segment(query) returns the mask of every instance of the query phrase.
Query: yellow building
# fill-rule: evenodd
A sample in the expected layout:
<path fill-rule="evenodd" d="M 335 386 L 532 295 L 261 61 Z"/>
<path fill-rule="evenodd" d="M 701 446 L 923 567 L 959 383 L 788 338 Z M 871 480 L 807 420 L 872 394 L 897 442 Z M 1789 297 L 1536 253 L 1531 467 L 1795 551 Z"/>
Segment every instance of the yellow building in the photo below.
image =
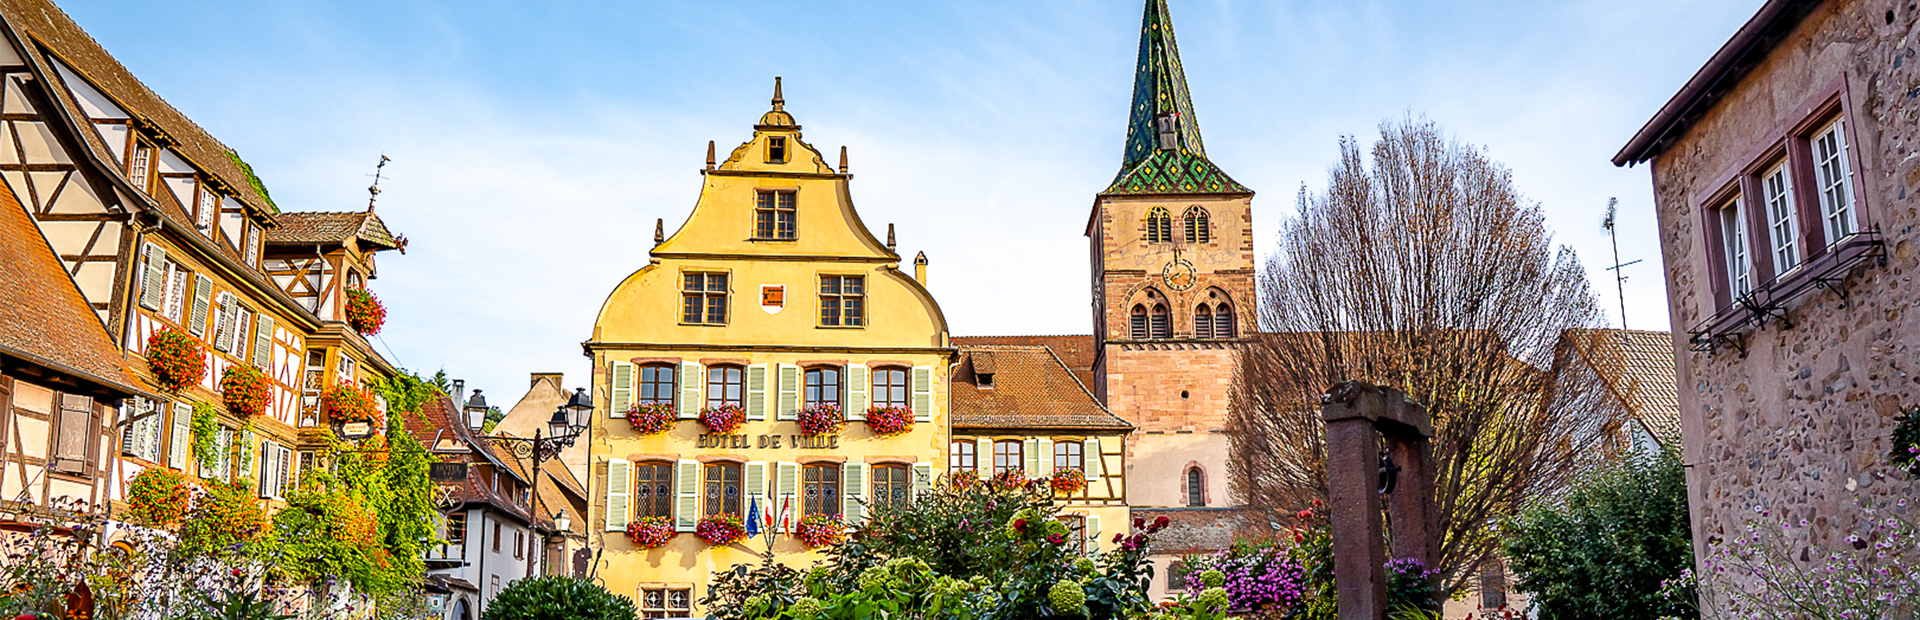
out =
<path fill-rule="evenodd" d="M 666 239 L 658 230 L 649 262 L 613 288 L 584 347 L 593 362 L 596 412 L 590 448 L 593 547 L 600 551 L 595 572 L 611 591 L 633 596 L 647 618 L 693 612 L 715 572 L 758 560 L 762 538 L 715 547 L 694 534 L 699 520 L 709 515 L 790 506 L 796 522 L 804 514 L 836 514 L 856 523 L 869 504 L 903 499 L 932 484 L 948 440 L 947 377 L 956 357 L 941 310 L 921 282 L 899 270 L 900 256 L 868 230 L 853 207 L 843 149 L 837 171 L 807 142 L 784 105 L 777 80 L 771 109 L 754 127 L 753 137 L 716 165 L 710 148 L 700 200 L 681 228 Z M 849 421 L 837 434 L 806 437 L 795 422 L 800 410 L 823 403 L 842 405 Z M 629 522 L 649 516 L 669 517 L 677 533 L 662 547 L 642 550 L 623 534 Z M 647 403 L 666 403 L 677 418 L 666 432 L 642 436 L 624 418 L 628 410 Z M 908 431 L 885 437 L 872 432 L 862 415 L 871 405 L 910 408 L 914 422 Z M 744 409 L 745 423 L 728 434 L 711 434 L 697 419 L 703 409 L 728 405 Z M 800 567 L 820 557 L 789 535 L 772 548 L 782 561 Z"/>

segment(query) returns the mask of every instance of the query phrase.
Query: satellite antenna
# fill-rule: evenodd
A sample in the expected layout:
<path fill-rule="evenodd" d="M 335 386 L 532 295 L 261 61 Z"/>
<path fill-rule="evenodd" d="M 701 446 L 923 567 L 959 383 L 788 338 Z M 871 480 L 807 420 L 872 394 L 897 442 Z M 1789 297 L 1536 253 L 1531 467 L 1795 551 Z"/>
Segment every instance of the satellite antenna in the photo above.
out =
<path fill-rule="evenodd" d="M 384 167 L 391 159 L 383 154 L 382 154 L 376 167 L 376 171 L 373 184 L 368 189 L 370 194 L 368 210 L 370 212 L 374 211 L 375 202 L 380 192 L 379 184 L 382 179 L 382 172 Z"/>
<path fill-rule="evenodd" d="M 1620 322 L 1622 331 L 1627 329 L 1626 314 L 1626 308 L 1624 300 L 1624 282 L 1627 278 L 1621 268 L 1642 262 L 1640 259 L 1621 264 L 1618 250 L 1616 218 L 1617 197 L 1610 197 L 1608 204 L 1606 216 L 1601 225 L 1608 233 L 1612 242 L 1614 265 L 1606 270 L 1615 272 L 1616 283 L 1620 306 Z"/>

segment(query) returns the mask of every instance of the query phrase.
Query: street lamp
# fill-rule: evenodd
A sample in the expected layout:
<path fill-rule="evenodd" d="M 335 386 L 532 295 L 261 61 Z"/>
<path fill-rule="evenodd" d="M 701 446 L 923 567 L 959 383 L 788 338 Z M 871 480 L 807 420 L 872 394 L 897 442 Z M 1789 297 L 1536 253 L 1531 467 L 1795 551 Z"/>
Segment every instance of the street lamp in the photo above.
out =
<path fill-rule="evenodd" d="M 541 462 L 555 458 L 563 450 L 574 445 L 579 437 L 587 430 L 586 422 L 593 406 L 584 388 L 577 388 L 568 401 L 557 407 L 550 418 L 546 429 L 536 429 L 532 438 L 526 438 L 498 435 L 478 435 L 491 445 L 510 451 L 517 460 L 531 458 L 533 465 L 531 470 L 532 484 L 527 510 L 530 520 L 537 521 L 537 506 Z M 479 432 L 488 407 L 476 389 L 465 408 L 469 427 Z M 564 531 L 570 523 L 562 510 L 555 518 L 554 524 Z M 538 562 L 528 562 L 528 577 L 534 577 Z"/>
<path fill-rule="evenodd" d="M 464 407 L 467 425 L 471 430 L 480 431 L 484 426 L 486 415 L 490 409 L 480 389 L 475 389 L 472 395 L 468 400 Z"/>

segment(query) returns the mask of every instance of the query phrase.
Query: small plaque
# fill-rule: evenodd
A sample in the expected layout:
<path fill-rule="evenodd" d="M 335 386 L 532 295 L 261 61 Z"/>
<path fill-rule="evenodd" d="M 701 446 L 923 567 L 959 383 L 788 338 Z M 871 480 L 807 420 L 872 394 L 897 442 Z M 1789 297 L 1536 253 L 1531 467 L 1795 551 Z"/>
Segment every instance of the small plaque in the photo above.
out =
<path fill-rule="evenodd" d="M 784 308 L 785 285 L 761 285 L 762 310 L 770 314 L 777 314 Z"/>
<path fill-rule="evenodd" d="M 342 434 L 350 438 L 361 438 L 371 435 L 371 424 L 367 422 L 351 422 L 342 424 Z"/>
<path fill-rule="evenodd" d="M 430 480 L 434 482 L 454 482 L 462 480 L 466 477 L 467 464 L 460 462 L 436 462 L 430 464 Z"/>

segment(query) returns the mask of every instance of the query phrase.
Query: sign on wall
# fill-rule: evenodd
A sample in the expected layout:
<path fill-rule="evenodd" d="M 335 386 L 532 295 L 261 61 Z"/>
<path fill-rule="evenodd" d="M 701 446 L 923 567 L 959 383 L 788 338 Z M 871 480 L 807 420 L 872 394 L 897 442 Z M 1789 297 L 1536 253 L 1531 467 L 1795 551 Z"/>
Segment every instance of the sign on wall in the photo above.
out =
<path fill-rule="evenodd" d="M 761 285 L 761 306 L 764 311 L 770 314 L 777 314 L 784 308 L 785 285 Z"/>

